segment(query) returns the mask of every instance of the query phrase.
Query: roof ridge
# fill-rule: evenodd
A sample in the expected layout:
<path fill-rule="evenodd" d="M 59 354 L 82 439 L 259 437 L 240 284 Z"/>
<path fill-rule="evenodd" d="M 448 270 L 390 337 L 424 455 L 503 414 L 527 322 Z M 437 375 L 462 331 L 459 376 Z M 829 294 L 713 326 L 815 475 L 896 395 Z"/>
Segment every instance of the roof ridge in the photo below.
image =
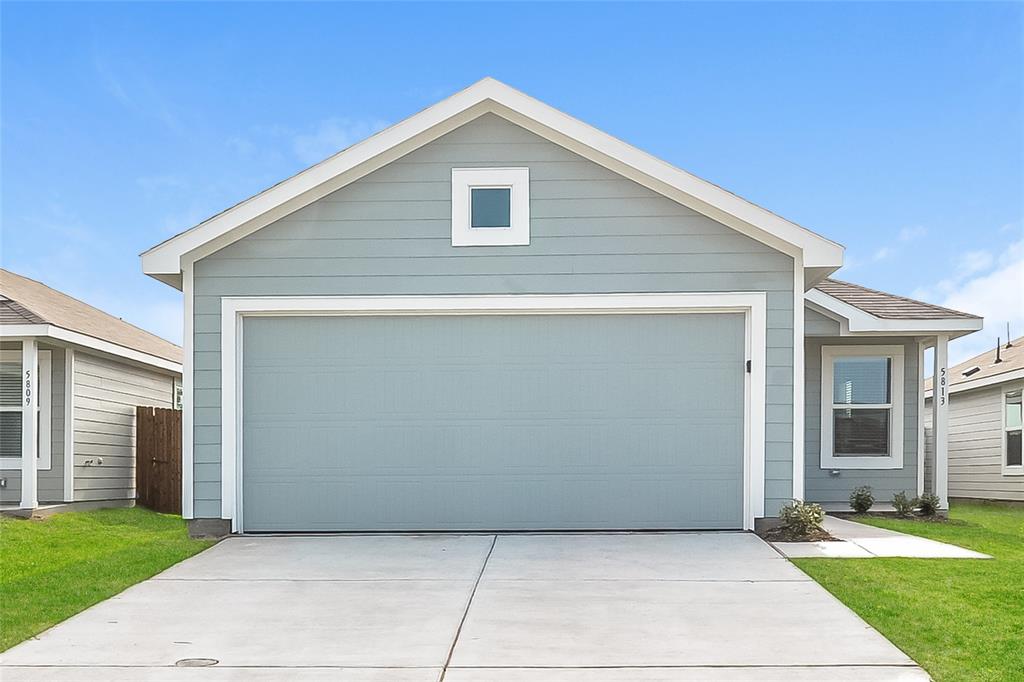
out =
<path fill-rule="evenodd" d="M 842 285 L 853 287 L 864 291 L 921 305 L 934 309 L 974 318 L 981 319 L 981 316 L 950 308 L 930 303 L 909 297 L 891 293 L 875 289 L 859 284 L 838 279 L 831 277 L 826 277 L 822 282 L 833 282 Z M 818 288 L 817 284 L 814 288 Z"/>

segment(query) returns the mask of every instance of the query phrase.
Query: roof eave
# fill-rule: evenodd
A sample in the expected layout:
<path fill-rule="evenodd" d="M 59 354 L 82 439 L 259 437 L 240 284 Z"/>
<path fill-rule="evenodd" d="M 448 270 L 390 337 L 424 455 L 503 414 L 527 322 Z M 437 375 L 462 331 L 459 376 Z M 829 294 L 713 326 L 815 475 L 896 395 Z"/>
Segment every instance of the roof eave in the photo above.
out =
<path fill-rule="evenodd" d="M 958 317 L 919 319 L 899 318 L 880 318 L 817 289 L 811 289 L 805 293 L 805 300 L 814 305 L 818 310 L 840 322 L 842 334 L 852 336 L 912 335 L 919 336 L 948 335 L 951 339 L 958 338 L 982 329 L 984 320 L 979 317 Z"/>

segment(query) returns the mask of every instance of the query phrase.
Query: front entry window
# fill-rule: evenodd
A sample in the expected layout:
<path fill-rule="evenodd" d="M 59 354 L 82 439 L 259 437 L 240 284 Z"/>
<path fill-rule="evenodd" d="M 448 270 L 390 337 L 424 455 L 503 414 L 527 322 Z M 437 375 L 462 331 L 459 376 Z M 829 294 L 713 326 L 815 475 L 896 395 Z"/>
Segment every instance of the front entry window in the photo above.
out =
<path fill-rule="evenodd" d="M 822 427 L 821 468 L 898 468 L 902 466 L 903 430 L 902 422 L 903 348 L 896 346 L 827 346 L 822 348 Z"/>

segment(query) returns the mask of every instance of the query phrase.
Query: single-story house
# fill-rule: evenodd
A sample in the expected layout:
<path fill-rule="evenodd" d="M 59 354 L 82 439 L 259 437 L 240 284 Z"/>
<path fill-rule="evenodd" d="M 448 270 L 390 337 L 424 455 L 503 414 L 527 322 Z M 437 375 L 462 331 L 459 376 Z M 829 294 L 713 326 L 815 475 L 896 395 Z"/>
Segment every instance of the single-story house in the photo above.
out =
<path fill-rule="evenodd" d="M 135 498 L 135 406 L 173 407 L 181 402 L 181 348 L 43 284 L 6 270 L 0 270 L 0 501 L 6 509 L 32 510 L 42 505 L 73 503 L 79 507 L 132 505 Z"/>
<path fill-rule="evenodd" d="M 948 340 L 981 328 L 977 317 L 827 279 L 843 262 L 843 247 L 629 145 L 489 77 L 151 249 L 141 256 L 144 272 L 185 292 L 183 510 L 197 532 L 588 529 L 750 529 L 794 498 L 844 505 L 851 488 L 870 483 L 880 495 L 922 488 L 922 354 L 934 346 L 937 371 L 944 372 Z M 945 446 L 939 445 L 934 487 L 945 498 Z"/>
<path fill-rule="evenodd" d="M 1024 337 L 1020 337 L 961 363 L 949 370 L 948 494 L 952 498 L 979 499 L 1024 502 L 1024 461 L 1022 457 L 1022 393 L 1024 389 Z M 931 467 L 932 430 L 929 423 L 932 403 L 930 379 L 926 386 L 927 466 Z"/>

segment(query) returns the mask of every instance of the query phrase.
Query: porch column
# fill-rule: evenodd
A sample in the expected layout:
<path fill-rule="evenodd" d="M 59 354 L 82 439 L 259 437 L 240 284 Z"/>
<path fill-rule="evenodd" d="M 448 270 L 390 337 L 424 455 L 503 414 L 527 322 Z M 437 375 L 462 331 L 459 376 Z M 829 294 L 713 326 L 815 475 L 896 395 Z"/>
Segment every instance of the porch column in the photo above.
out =
<path fill-rule="evenodd" d="M 38 448 L 37 429 L 38 385 L 38 349 L 35 339 L 24 339 L 22 343 L 22 369 L 21 378 L 22 400 L 21 467 L 21 493 L 20 508 L 33 509 L 38 506 L 37 463 Z"/>
<path fill-rule="evenodd" d="M 932 406 L 934 451 L 933 492 L 941 498 L 940 509 L 948 509 L 948 390 L 949 386 L 948 373 L 948 335 L 936 336 L 934 351 L 933 382 L 933 397 Z"/>

